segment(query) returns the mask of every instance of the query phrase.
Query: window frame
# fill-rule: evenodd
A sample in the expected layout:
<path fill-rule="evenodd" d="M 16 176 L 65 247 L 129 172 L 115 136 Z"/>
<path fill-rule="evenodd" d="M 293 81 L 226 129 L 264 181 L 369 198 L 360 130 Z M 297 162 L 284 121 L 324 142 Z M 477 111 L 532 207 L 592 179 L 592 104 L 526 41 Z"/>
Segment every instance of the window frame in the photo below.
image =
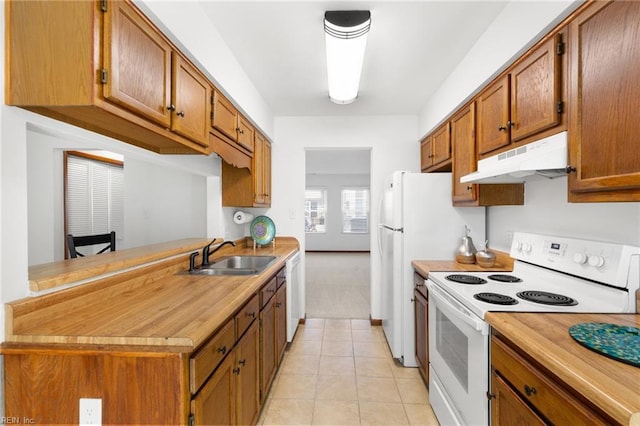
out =
<path fill-rule="evenodd" d="M 370 234 L 371 196 L 370 187 L 366 186 L 351 185 L 341 187 L 340 192 L 340 198 L 341 202 L 340 211 L 342 224 L 341 229 L 342 234 L 351 235 L 365 235 Z M 345 217 L 346 210 L 345 209 L 345 191 L 366 191 L 366 215 L 364 216 Z M 345 226 L 346 220 L 352 220 L 354 219 L 366 219 L 366 230 L 361 232 L 353 232 L 352 230 L 346 231 Z"/>

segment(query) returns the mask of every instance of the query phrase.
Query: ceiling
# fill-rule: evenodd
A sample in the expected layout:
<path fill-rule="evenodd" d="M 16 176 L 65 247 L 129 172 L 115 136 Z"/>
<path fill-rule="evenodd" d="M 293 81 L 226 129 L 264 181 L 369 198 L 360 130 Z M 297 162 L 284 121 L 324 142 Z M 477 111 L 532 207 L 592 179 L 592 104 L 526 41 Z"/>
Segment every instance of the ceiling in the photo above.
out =
<path fill-rule="evenodd" d="M 418 114 L 433 92 L 437 89 L 494 19 L 506 5 L 506 1 L 460 1 L 454 0 L 372 1 L 234 1 L 200 0 L 204 10 L 245 71 L 276 116 L 351 115 L 373 115 Z M 358 99 L 350 105 L 335 105 L 328 99 L 324 41 L 323 18 L 325 10 L 347 10 L 351 9 L 371 10 L 372 20 L 364 62 Z"/>

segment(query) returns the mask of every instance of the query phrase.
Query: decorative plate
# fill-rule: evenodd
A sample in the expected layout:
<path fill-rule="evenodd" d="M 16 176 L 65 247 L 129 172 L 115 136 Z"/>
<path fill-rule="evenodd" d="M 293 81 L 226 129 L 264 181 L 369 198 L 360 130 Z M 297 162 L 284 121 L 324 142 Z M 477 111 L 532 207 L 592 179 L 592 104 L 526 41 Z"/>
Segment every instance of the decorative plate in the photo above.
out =
<path fill-rule="evenodd" d="M 614 324 L 591 322 L 593 323 L 583 323 L 577 324 L 569 328 L 569 333 L 573 339 L 588 348 L 609 357 L 640 368 L 640 328 Z"/>
<path fill-rule="evenodd" d="M 250 226 L 250 234 L 255 243 L 262 246 L 267 245 L 272 241 L 275 236 L 276 230 L 274 222 L 270 218 L 266 216 L 261 215 L 253 219 Z"/>

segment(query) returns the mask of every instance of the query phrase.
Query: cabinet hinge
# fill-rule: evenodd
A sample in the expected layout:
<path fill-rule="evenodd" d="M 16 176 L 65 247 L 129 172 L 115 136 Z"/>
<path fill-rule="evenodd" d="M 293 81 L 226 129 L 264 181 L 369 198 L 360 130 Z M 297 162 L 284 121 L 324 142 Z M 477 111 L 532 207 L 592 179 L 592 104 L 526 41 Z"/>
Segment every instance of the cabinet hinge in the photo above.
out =
<path fill-rule="evenodd" d="M 560 114 L 564 112 L 564 103 L 563 101 L 559 101 L 557 104 L 557 113 Z"/>
<path fill-rule="evenodd" d="M 102 12 L 107 12 L 107 0 L 100 0 L 100 8 Z"/>
<path fill-rule="evenodd" d="M 108 80 L 108 71 L 104 68 L 100 70 L 100 81 L 102 84 L 106 84 Z"/>
<path fill-rule="evenodd" d="M 565 43 L 563 42 L 558 42 L 556 46 L 556 54 L 559 55 L 563 55 L 565 52 Z"/>
<path fill-rule="evenodd" d="M 194 414 L 190 414 L 189 419 L 189 426 L 195 426 Z"/>

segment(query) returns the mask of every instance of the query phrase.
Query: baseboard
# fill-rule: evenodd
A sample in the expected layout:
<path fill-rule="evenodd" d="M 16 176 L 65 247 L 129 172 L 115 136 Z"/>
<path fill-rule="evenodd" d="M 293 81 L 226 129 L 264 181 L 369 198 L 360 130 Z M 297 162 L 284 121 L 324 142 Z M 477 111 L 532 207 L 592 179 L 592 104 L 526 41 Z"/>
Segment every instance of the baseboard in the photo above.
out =
<path fill-rule="evenodd" d="M 370 322 L 371 326 L 382 326 L 382 320 L 380 319 L 374 319 L 370 317 Z"/>

